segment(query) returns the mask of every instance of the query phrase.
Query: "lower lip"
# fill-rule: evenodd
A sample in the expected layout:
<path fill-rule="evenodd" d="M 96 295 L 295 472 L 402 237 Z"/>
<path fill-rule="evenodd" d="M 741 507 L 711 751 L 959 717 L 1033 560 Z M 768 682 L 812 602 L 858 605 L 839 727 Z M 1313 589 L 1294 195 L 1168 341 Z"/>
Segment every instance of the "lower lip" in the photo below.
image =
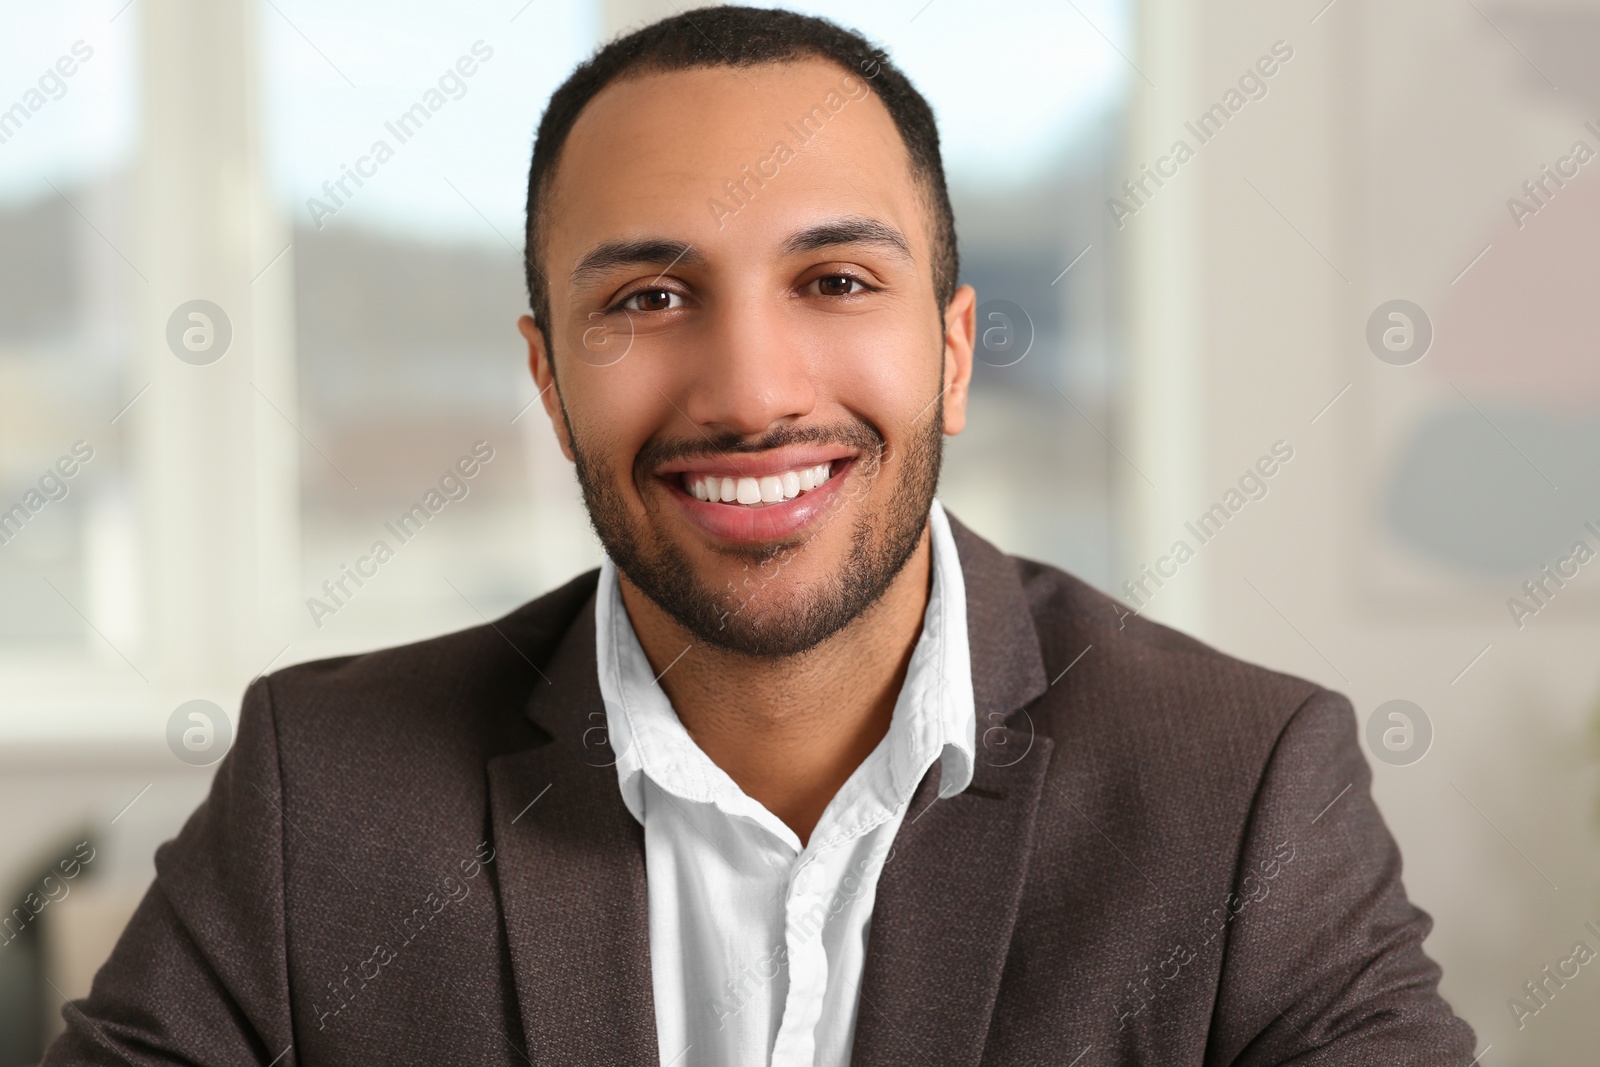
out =
<path fill-rule="evenodd" d="M 730 542 L 753 544 L 791 538 L 817 521 L 838 493 L 840 486 L 853 464 L 853 458 L 833 461 L 831 477 L 821 485 L 788 501 L 757 507 L 703 501 L 691 495 L 682 486 L 682 475 L 675 474 L 662 479 L 691 522 L 711 537 Z"/>

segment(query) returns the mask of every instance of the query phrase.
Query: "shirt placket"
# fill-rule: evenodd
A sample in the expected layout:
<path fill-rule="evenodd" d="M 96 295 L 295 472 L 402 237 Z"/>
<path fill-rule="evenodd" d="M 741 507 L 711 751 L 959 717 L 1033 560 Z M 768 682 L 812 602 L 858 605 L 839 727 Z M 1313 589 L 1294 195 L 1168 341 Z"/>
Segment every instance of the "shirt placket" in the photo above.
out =
<path fill-rule="evenodd" d="M 824 933 L 829 917 L 826 910 L 824 865 L 821 854 L 814 854 L 798 863 L 791 879 L 785 902 L 785 939 L 789 986 L 783 1009 L 783 1015 L 772 1058 L 772 1067 L 812 1067 L 815 1055 L 814 1031 L 823 1009 L 829 976 Z M 820 920 L 809 924 L 807 920 L 816 916 L 820 905 Z"/>

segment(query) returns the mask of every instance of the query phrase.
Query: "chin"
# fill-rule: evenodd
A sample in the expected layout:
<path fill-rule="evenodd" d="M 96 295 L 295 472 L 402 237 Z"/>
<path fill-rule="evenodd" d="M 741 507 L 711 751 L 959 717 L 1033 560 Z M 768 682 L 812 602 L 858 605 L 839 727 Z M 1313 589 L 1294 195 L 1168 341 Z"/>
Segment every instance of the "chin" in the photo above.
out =
<path fill-rule="evenodd" d="M 717 621 L 714 629 L 697 635 L 707 644 L 727 653 L 758 659 L 771 659 L 794 656 L 807 652 L 821 644 L 839 630 L 840 625 L 817 626 L 813 625 L 796 626 L 796 615 L 777 604 L 747 605 L 741 610 L 735 601 L 732 613 Z"/>

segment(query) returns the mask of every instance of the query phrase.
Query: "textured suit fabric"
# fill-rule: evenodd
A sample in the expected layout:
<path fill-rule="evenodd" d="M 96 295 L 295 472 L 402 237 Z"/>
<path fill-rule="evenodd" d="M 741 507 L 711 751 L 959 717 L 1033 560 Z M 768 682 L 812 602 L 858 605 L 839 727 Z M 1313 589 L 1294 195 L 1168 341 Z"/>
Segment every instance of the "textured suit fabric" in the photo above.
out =
<path fill-rule="evenodd" d="M 853 1062 L 862 1065 L 1327 1065 L 1468 1064 L 1475 1038 L 1437 994 L 1438 969 L 1421 951 L 1431 920 L 1405 899 L 1398 851 L 1375 808 L 1349 702 L 1308 682 L 1247 665 L 1136 616 L 1056 568 L 1004 555 L 951 517 L 965 578 L 979 749 L 973 783 L 961 794 L 939 800 L 937 761 L 919 784 L 880 880 L 861 991 Z M 594 570 L 494 623 L 408 646 L 288 668 L 250 685 L 233 747 L 220 765 L 210 796 L 156 857 L 157 877 L 86 998 L 63 1007 L 67 1028 L 43 1064 L 643 1064 L 656 1062 L 642 833 L 619 797 L 595 668 Z"/>

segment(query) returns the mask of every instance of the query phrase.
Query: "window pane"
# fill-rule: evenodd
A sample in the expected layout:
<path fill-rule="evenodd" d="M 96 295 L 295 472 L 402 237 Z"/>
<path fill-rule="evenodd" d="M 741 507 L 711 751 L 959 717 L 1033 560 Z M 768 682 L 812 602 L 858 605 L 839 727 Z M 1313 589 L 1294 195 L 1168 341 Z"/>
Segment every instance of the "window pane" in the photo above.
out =
<path fill-rule="evenodd" d="M 115 655 L 90 629 L 88 619 L 118 646 L 132 648 L 138 640 L 138 609 L 133 578 L 133 522 L 125 476 L 125 425 L 112 420 L 137 391 L 126 373 L 132 341 L 126 309 L 144 280 L 133 258 L 125 185 L 136 128 L 137 16 L 108 6 L 24 5 L 8 11 L 0 50 L 0 499 L 0 657 Z"/>

